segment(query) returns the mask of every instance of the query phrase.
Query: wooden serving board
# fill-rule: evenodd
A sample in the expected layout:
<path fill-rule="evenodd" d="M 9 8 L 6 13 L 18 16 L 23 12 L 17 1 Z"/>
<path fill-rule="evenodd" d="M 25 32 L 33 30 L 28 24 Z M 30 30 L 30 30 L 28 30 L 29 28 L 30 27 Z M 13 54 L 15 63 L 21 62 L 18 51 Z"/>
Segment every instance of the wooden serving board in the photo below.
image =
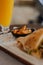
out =
<path fill-rule="evenodd" d="M 13 34 L 10 33 L 6 34 L 0 35 L 0 46 L 2 50 L 3 48 L 5 52 L 6 51 L 15 57 L 16 55 L 16 59 L 17 58 L 21 61 L 27 65 L 43 65 L 43 59 L 38 59 L 30 55 L 29 55 L 26 53 L 22 51 L 18 48 L 17 48 L 15 44 L 17 43 L 15 39 L 12 35 Z"/>

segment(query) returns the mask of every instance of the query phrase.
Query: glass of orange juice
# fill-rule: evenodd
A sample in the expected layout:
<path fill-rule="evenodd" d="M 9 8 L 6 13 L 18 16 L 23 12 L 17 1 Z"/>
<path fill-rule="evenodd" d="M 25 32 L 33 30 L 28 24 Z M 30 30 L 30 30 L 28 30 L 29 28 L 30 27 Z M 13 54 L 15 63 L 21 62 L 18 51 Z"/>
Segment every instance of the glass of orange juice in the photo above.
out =
<path fill-rule="evenodd" d="M 2 32 L 8 32 L 11 21 L 13 8 L 14 4 L 14 0 L 0 0 L 0 24 L 2 27 Z"/>

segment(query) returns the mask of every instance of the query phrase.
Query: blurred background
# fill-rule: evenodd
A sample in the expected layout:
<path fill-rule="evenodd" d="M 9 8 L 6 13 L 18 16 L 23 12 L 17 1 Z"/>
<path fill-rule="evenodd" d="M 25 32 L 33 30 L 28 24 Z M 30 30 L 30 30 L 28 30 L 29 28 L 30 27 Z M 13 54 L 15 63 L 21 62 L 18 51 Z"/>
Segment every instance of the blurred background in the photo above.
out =
<path fill-rule="evenodd" d="M 33 21 L 34 23 L 39 22 L 39 19 L 43 17 L 42 16 L 41 13 L 42 15 L 43 5 L 40 5 L 42 4 L 38 1 L 40 0 L 14 0 L 14 6 L 12 18 L 12 23 L 11 24 L 19 25 L 31 23 L 30 22 L 32 23 Z"/>

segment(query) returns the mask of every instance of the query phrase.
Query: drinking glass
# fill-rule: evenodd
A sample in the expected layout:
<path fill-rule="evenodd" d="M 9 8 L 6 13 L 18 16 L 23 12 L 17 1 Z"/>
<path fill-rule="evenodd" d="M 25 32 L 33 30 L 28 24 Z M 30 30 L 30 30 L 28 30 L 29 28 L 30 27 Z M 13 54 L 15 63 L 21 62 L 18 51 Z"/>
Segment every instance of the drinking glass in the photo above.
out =
<path fill-rule="evenodd" d="M 2 27 L 2 31 L 3 33 L 7 33 L 9 31 L 9 27 L 11 22 L 12 17 L 12 13 L 14 4 L 14 0 L 0 0 L 0 26 Z"/>

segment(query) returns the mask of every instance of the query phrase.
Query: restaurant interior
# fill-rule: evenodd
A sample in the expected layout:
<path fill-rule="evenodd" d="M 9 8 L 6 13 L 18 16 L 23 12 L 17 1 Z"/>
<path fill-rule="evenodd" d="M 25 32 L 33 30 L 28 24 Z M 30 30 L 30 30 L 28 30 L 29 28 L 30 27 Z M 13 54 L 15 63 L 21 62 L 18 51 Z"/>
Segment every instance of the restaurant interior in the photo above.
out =
<path fill-rule="evenodd" d="M 3 6 L 0 5 L 0 14 L 2 14 L 0 15 L 0 65 L 43 65 L 43 59 L 41 59 L 43 57 L 43 0 L 12 0 L 13 1 L 13 8 L 12 9 L 13 9 L 13 12 L 12 12 L 12 18 L 11 18 L 11 13 L 10 12 L 11 12 L 11 9 L 10 9 L 12 7 L 12 4 L 11 4 L 12 2 L 10 3 L 11 5 L 10 6 L 11 6 L 10 8 L 7 7 L 6 3 L 5 6 L 4 5 Z M 7 2 L 7 0 L 3 0 L 3 3 L 5 1 L 5 3 Z M 4 21 L 6 21 L 6 23 L 4 24 Z M 41 48 L 41 51 L 39 50 L 39 48 Z M 7 21 L 9 21 L 9 23 L 7 23 Z M 10 26 L 6 28 L 6 26 Z M 0 0 L 1 3 L 0 4 L 2 3 L 1 0 Z M 4 17 L 2 16 L 1 15 L 4 15 Z M 6 9 L 5 9 L 5 6 L 6 6 Z M 1 7 L 4 7 L 4 8 L 1 8 Z M 7 10 L 7 8 L 10 10 Z M 6 12 L 5 10 L 7 10 Z M 36 48 L 38 49 L 36 50 Z M 35 53 L 33 51 L 35 51 Z M 4 26 L 5 26 L 5 29 Z M 10 0 L 9 1 L 10 2 Z M 1 9 L 3 9 L 1 10 Z M 3 14 L 3 13 L 5 13 Z M 8 13 L 6 14 L 6 13 Z M 7 17 L 7 16 L 9 16 Z M 2 19 L 1 18 L 2 17 Z M 10 20 L 10 19 L 12 19 Z M 10 22 L 10 21 L 12 21 Z M 4 25 L 2 26 L 2 25 Z M 35 38 L 33 39 L 33 38 Z M 29 43 L 31 43 L 29 44 Z M 18 47 L 16 48 L 16 47 Z M 9 5 L 8 5 L 9 6 Z M 5 9 L 5 10 L 4 9 Z M 2 11 L 3 10 L 3 11 Z M 5 11 L 5 12 L 4 12 Z M 10 11 L 10 12 L 9 11 Z M 4 19 L 5 18 L 5 19 Z M 9 20 L 8 20 L 9 19 Z M 3 21 L 3 22 L 2 22 Z M 8 25 L 7 25 L 8 24 Z M 9 28 L 9 29 L 8 28 Z M 39 45 L 40 44 L 40 45 Z M 36 53 L 37 52 L 37 53 Z M 35 53 L 36 53 L 36 54 Z M 42 55 L 41 55 L 42 54 Z M 40 58 L 40 59 L 39 59 Z"/>

